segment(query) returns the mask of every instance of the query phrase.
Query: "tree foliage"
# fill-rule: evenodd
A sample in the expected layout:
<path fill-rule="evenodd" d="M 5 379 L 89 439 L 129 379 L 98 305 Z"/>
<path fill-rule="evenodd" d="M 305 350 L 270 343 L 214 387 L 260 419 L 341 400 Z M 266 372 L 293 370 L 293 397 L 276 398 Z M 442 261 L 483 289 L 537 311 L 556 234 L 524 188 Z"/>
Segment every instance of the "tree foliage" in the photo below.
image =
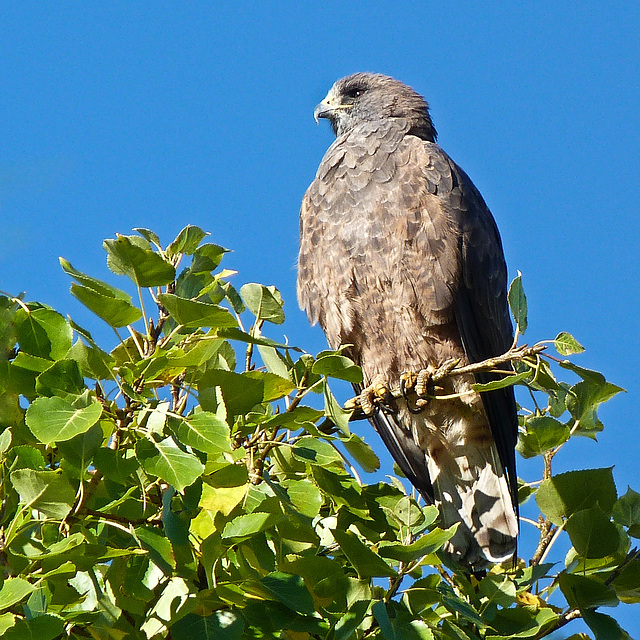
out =
<path fill-rule="evenodd" d="M 594 437 L 603 428 L 596 409 L 621 390 L 599 374 L 562 359 L 583 349 L 571 335 L 561 332 L 554 342 L 560 359 L 537 349 L 512 353 L 515 371 L 508 382 L 527 386 L 533 408 L 522 410 L 518 450 L 523 457 L 540 459 L 542 476 L 519 484 L 521 502 L 536 496 L 540 542 L 525 561 L 493 567 L 484 575 L 469 575 L 443 565 L 439 552 L 454 530 L 439 528 L 437 508 L 419 504 L 400 481 L 366 483 L 361 476 L 379 468 L 378 458 L 367 442 L 352 431 L 351 415 L 334 398 L 327 380 L 361 381 L 361 371 L 340 352 L 325 351 L 315 356 L 262 335 L 265 327 L 284 322 L 283 302 L 277 288 L 249 282 L 236 291 L 229 278 L 235 273 L 219 267 L 226 250 L 207 241 L 204 231 L 189 225 L 165 249 L 150 229 L 104 241 L 110 270 L 124 278 L 133 294 L 83 273 L 61 258 L 61 267 L 72 278 L 71 293 L 115 332 L 118 342 L 110 351 L 88 331 L 44 304 L 0 296 L 0 470 L 2 474 L 2 584 L 0 590 L 0 634 L 9 639 L 61 637 L 111 639 L 192 638 L 272 638 L 344 640 L 351 638 L 421 639 L 540 638 L 581 616 L 597 640 L 615 640 L 629 637 L 602 608 L 640 601 L 640 560 L 629 539 L 640 537 L 640 495 L 631 489 L 619 497 L 610 468 L 552 473 L 552 458 L 576 436 Z M 518 276 L 509 295 L 520 335 L 526 330 L 526 299 Z M 557 537 L 567 535 L 572 546 L 566 557 L 549 562 Z M 566 369 L 579 378 L 573 385 L 557 378 Z"/>

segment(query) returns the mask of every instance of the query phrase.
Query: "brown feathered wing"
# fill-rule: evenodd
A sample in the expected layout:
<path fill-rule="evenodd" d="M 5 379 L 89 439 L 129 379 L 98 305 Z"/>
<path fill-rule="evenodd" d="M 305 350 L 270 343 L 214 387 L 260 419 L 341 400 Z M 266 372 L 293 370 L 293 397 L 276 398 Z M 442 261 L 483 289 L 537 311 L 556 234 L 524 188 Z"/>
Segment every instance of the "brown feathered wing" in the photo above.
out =
<path fill-rule="evenodd" d="M 300 219 L 301 237 L 298 284 L 299 301 L 313 323 L 319 322 L 333 348 L 351 344 L 347 352 L 362 368 L 366 385 L 380 375 L 391 385 L 397 385 L 402 371 L 416 371 L 455 358 L 472 363 L 507 351 L 513 336 L 506 300 L 506 270 L 499 235 L 492 216 L 472 182 L 437 145 L 408 134 L 409 124 L 399 117 L 360 124 L 338 138 L 328 150 L 303 201 Z M 448 549 L 451 556 L 473 568 L 480 568 L 490 561 L 502 561 L 514 553 L 517 531 L 514 444 L 517 432 L 516 405 L 511 387 L 481 395 L 470 392 L 474 377 L 460 376 L 447 379 L 443 393 L 462 396 L 447 401 L 432 401 L 420 415 L 410 413 L 402 401 L 395 416 L 378 412 L 371 420 L 401 469 L 427 500 L 439 504 L 444 526 L 460 523 Z"/>

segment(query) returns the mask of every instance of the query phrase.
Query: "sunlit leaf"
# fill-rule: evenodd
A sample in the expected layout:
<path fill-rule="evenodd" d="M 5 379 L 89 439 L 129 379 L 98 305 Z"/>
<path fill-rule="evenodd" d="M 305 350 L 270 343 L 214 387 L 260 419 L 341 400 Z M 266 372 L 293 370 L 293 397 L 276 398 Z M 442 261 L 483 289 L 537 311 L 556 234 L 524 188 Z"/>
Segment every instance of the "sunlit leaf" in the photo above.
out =
<path fill-rule="evenodd" d="M 527 301 L 522 284 L 522 275 L 518 270 L 518 275 L 512 282 L 509 289 L 508 296 L 509 305 L 519 330 L 520 334 L 524 335 L 527 328 Z"/>
<path fill-rule="evenodd" d="M 136 455 L 147 472 L 160 478 L 181 492 L 195 481 L 204 471 L 204 466 L 196 456 L 183 450 L 178 446 L 173 438 L 169 437 L 159 442 L 153 443 L 148 440 L 140 440 L 136 447 Z"/>
<path fill-rule="evenodd" d="M 102 413 L 102 405 L 98 402 L 92 402 L 86 406 L 77 408 L 65 399 L 53 395 L 53 397 L 40 397 L 33 401 L 26 412 L 26 422 L 30 430 L 42 443 L 49 444 L 58 441 L 68 440 L 87 431 L 99 420 Z"/>
<path fill-rule="evenodd" d="M 581 353 L 585 351 L 584 347 L 570 334 L 566 332 L 561 332 L 556 337 L 554 341 L 554 346 L 560 355 L 569 355 Z"/>
<path fill-rule="evenodd" d="M 209 234 L 197 226 L 189 225 L 182 229 L 174 241 L 166 248 L 166 253 L 169 258 L 180 253 L 190 255 L 194 252 L 204 237 L 205 238 Z"/>
<path fill-rule="evenodd" d="M 253 283 L 249 283 L 241 286 L 240 293 L 242 299 L 249 310 L 255 315 L 257 319 L 264 320 L 277 324 L 284 322 L 285 316 L 282 308 L 283 302 L 279 292 L 275 287 Z"/>

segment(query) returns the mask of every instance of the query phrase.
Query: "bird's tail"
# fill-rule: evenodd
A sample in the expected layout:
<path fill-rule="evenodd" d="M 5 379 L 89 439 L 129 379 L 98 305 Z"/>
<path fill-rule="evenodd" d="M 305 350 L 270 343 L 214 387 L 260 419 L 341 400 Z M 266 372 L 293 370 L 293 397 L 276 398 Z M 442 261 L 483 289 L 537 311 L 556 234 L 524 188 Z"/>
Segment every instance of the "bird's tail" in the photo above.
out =
<path fill-rule="evenodd" d="M 450 450 L 446 450 L 436 459 L 426 458 L 434 490 L 434 499 L 440 510 L 443 526 L 448 527 L 458 522 L 458 529 L 445 549 L 447 556 L 478 571 L 489 562 L 501 563 L 515 554 L 518 531 L 518 522 L 506 477 L 494 445 L 486 447 L 468 449 L 463 455 L 457 456 Z"/>

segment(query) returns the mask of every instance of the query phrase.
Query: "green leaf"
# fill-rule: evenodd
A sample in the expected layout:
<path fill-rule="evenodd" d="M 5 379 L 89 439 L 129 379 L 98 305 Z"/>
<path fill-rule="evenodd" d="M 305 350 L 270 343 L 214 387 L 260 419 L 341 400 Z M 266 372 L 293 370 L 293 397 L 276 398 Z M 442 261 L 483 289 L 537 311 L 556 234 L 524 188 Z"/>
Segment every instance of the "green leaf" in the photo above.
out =
<path fill-rule="evenodd" d="M 194 249 L 193 256 L 193 261 L 189 271 L 196 273 L 208 273 L 214 270 L 220 263 L 224 255 L 229 250 L 211 243 L 206 243 Z"/>
<path fill-rule="evenodd" d="M 285 318 L 282 298 L 279 292 L 275 287 L 253 283 L 249 283 L 242 286 L 240 290 L 240 294 L 247 308 L 255 315 L 257 319 L 264 320 L 277 324 L 282 324 Z"/>
<path fill-rule="evenodd" d="M 53 471 L 37 471 L 30 469 L 19 469 L 12 472 L 10 476 L 13 485 L 20 497 L 21 502 L 31 508 L 37 509 L 46 516 L 57 519 L 64 519 L 71 510 L 75 499 L 75 492 L 64 475 Z"/>
<path fill-rule="evenodd" d="M 380 467 L 380 460 L 373 450 L 361 437 L 356 434 L 352 433 L 348 439 L 341 442 L 349 453 L 365 472 L 370 473 L 377 471 Z"/>
<path fill-rule="evenodd" d="M 159 442 L 154 443 L 148 440 L 140 440 L 136 446 L 136 455 L 147 472 L 160 478 L 181 492 L 203 474 L 205 468 L 195 455 L 184 451 L 178 446 L 173 438 L 169 437 Z"/>
<path fill-rule="evenodd" d="M 451 586 L 442 581 L 437 587 L 437 591 L 441 593 L 443 603 L 446 608 L 461 615 L 463 619 L 470 621 L 482 629 L 485 625 L 483 620 L 471 605 L 456 594 Z"/>
<path fill-rule="evenodd" d="M 353 383 L 362 383 L 363 379 L 361 368 L 356 365 L 348 357 L 338 354 L 329 354 L 318 358 L 313 365 L 312 372 L 317 374 L 340 379 Z"/>
<path fill-rule="evenodd" d="M 215 454 L 228 453 L 232 452 L 229 425 L 212 413 L 203 411 L 192 415 L 180 421 L 174 431 L 179 441 L 185 445 L 190 446 L 205 453 Z"/>
<path fill-rule="evenodd" d="M 601 403 L 606 402 L 624 389 L 608 382 L 603 377 L 602 381 L 590 379 L 583 380 L 572 386 L 566 400 L 567 409 L 579 424 L 579 428 L 573 431 L 577 435 L 587 435 L 593 437 L 594 432 L 602 431 L 603 427 L 597 416 L 597 409 Z"/>
<path fill-rule="evenodd" d="M 554 341 L 554 345 L 557 351 L 561 355 L 569 355 L 581 353 L 585 351 L 584 347 L 570 334 L 566 332 L 561 332 L 556 337 Z"/>
<path fill-rule="evenodd" d="M 142 317 L 141 311 L 128 300 L 104 295 L 92 289 L 72 283 L 71 288 L 71 294 L 95 314 L 111 326 L 115 328 L 123 327 L 132 324 Z"/>
<path fill-rule="evenodd" d="M 132 297 L 125 292 L 103 281 L 87 275 L 74 268 L 70 263 L 63 258 L 59 258 L 60 265 L 65 272 L 76 280 L 80 284 L 84 287 L 92 290 L 100 294 L 105 297 L 130 301 Z"/>
<path fill-rule="evenodd" d="M 455 525 L 445 530 L 437 528 L 430 532 L 426 533 L 421 536 L 414 542 L 410 544 L 393 543 L 380 545 L 378 552 L 380 556 L 407 563 L 412 562 L 416 560 L 440 549 L 455 533 L 457 525 Z"/>
<path fill-rule="evenodd" d="M 336 623 L 334 629 L 335 640 L 348 640 L 354 637 L 354 633 L 364 619 L 369 610 L 370 602 L 366 600 L 358 600 L 349 609 Z"/>
<path fill-rule="evenodd" d="M 20 346 L 20 350 L 27 353 L 38 357 L 56 360 L 63 358 L 71 346 L 73 334 L 71 327 L 66 319 L 57 312 L 51 309 L 40 307 L 27 312 L 20 308 L 16 315 L 16 323 L 19 323 L 16 339 Z"/>
<path fill-rule="evenodd" d="M 301 577 L 292 575 L 278 571 L 274 571 L 263 577 L 260 582 L 278 601 L 294 611 L 304 614 L 313 614 L 315 611 L 314 601 L 310 593 Z"/>
<path fill-rule="evenodd" d="M 503 376 L 501 379 L 485 383 L 476 383 L 472 385 L 473 390 L 479 392 L 485 392 L 508 387 L 516 384 L 531 377 L 533 375 L 531 370 L 527 370 L 516 374 Z"/>
<path fill-rule="evenodd" d="M 561 445 L 569 439 L 570 433 L 569 427 L 561 422 L 549 416 L 535 416 L 525 420 L 524 427 L 526 431 L 519 433 L 519 437 L 516 449 L 524 458 L 531 458 L 542 454 Z"/>
<path fill-rule="evenodd" d="M 595 640 L 630 640 L 630 636 L 624 631 L 612 617 L 595 611 L 586 610 L 581 612 L 584 620 L 594 634 Z"/>
<path fill-rule="evenodd" d="M 618 605 L 619 601 L 614 591 L 603 583 L 588 577 L 562 572 L 558 578 L 558 583 L 571 608 L 583 610 L 588 609 L 594 609 L 598 607 L 614 607 Z"/>
<path fill-rule="evenodd" d="M 317 516 L 323 503 L 323 499 L 320 491 L 315 484 L 305 478 L 301 480 L 288 480 L 285 484 L 286 491 L 292 503 L 300 513 L 309 517 L 313 518 Z"/>
<path fill-rule="evenodd" d="M 296 442 L 292 450 L 293 456 L 297 459 L 304 462 L 325 467 L 331 465 L 342 464 L 342 459 L 336 450 L 328 443 L 310 436 L 305 436 Z"/>
<path fill-rule="evenodd" d="M 640 495 L 629 487 L 627 492 L 617 500 L 612 511 L 613 519 L 615 522 L 628 528 L 629 535 L 635 538 L 640 538 Z"/>
<path fill-rule="evenodd" d="M 151 230 L 144 228 L 134 228 L 133 230 L 137 232 L 145 239 L 150 243 L 155 245 L 159 248 L 161 247 L 161 243 L 159 238 L 157 234 Z"/>
<path fill-rule="evenodd" d="M 244 620 L 229 609 L 216 611 L 211 615 L 204 617 L 191 612 L 171 625 L 171 636 L 177 638 L 189 638 L 189 640 L 242 640 L 246 637 L 244 633 Z"/>
<path fill-rule="evenodd" d="M 350 531 L 344 531 L 332 528 L 331 532 L 338 544 L 349 561 L 353 566 L 361 579 L 365 579 L 375 577 L 394 577 L 397 575 L 396 571 L 383 560 L 360 540 L 358 536 Z"/>
<path fill-rule="evenodd" d="M 31 640 L 37 638 L 37 640 L 53 640 L 61 636 L 63 632 L 65 623 L 63 619 L 55 615 L 46 613 L 48 614 L 40 615 L 33 618 L 18 620 L 15 625 L 9 628 L 2 636 L 4 640 Z"/>
<path fill-rule="evenodd" d="M 28 595 L 38 588 L 22 578 L 17 577 L 6 579 L 0 590 L 0 611 L 7 609 L 24 599 Z"/>
<path fill-rule="evenodd" d="M 47 369 L 37 376 L 35 388 L 38 394 L 45 396 L 59 395 L 63 397 L 69 394 L 79 395 L 85 388 L 84 381 L 78 364 L 75 360 L 67 359 L 63 359 L 55 362 Z"/>
<path fill-rule="evenodd" d="M 149 526 L 140 526 L 135 528 L 135 533 L 145 549 L 150 552 L 151 560 L 167 575 L 171 575 L 172 571 L 177 567 L 172 546 L 168 538 L 161 533 L 159 529 Z"/>
<path fill-rule="evenodd" d="M 33 401 L 27 410 L 25 419 L 28 427 L 36 437 L 45 444 L 49 445 L 55 442 L 67 440 L 87 431 L 99 420 L 102 413 L 102 405 L 98 402 L 91 402 L 88 406 L 77 408 L 63 398 L 55 396 L 51 397 L 40 397 Z"/>
<path fill-rule="evenodd" d="M 590 508 L 575 512 L 568 518 L 565 528 L 575 549 L 583 558 L 601 558 L 613 554 L 617 550 L 619 539 L 616 526 L 597 504 Z"/>
<path fill-rule="evenodd" d="M 557 475 L 542 482 L 535 495 L 536 501 L 542 512 L 556 525 L 561 525 L 564 519 L 581 510 L 588 509 L 596 504 L 606 513 L 610 513 L 617 497 L 611 468 L 572 471 Z"/>
<path fill-rule="evenodd" d="M 349 426 L 349 420 L 353 412 L 342 408 L 335 398 L 329 387 L 329 386 L 325 379 L 323 386 L 324 398 L 324 409 L 326 417 L 333 423 L 344 436 L 349 437 L 351 433 Z"/>
<path fill-rule="evenodd" d="M 254 336 L 237 328 L 226 328 L 216 331 L 216 334 L 221 337 L 231 340 L 235 340 L 251 344 L 262 345 L 279 349 L 294 350 L 292 351 L 303 352 L 300 348 L 266 338 L 262 336 Z"/>
<path fill-rule="evenodd" d="M 58 450 L 63 454 L 65 461 L 72 464 L 80 469 L 86 469 L 95 454 L 99 449 L 102 443 L 104 436 L 101 426 L 98 422 L 87 431 L 80 434 L 69 440 L 58 442 Z"/>
<path fill-rule="evenodd" d="M 114 482 L 125 485 L 130 477 L 139 467 L 140 463 L 134 455 L 133 450 L 129 449 L 125 451 L 118 451 L 107 448 L 100 448 L 94 456 L 94 463 L 99 471 L 106 477 Z"/>
<path fill-rule="evenodd" d="M 522 285 L 522 275 L 518 270 L 518 275 L 511 283 L 508 294 L 508 302 L 517 325 L 520 334 L 523 336 L 527 328 L 527 300 Z"/>
<path fill-rule="evenodd" d="M 106 239 L 102 244 L 108 254 L 108 266 L 115 274 L 128 276 L 138 287 L 146 287 L 161 286 L 174 281 L 175 277 L 175 268 L 161 256 L 149 248 L 148 242 L 136 236 L 128 236 L 118 235 L 116 239 Z"/>
<path fill-rule="evenodd" d="M 238 516 L 231 521 L 227 523 L 221 536 L 225 539 L 237 540 L 249 537 L 261 531 L 267 530 L 273 526 L 280 520 L 282 516 L 278 514 L 261 512 L 255 512 Z"/>
<path fill-rule="evenodd" d="M 286 359 L 278 350 L 273 347 L 268 346 L 258 345 L 258 349 L 260 356 L 268 371 L 285 379 L 289 379 L 289 368 Z"/>
<path fill-rule="evenodd" d="M 636 559 L 624 565 L 624 566 L 618 575 L 616 575 L 611 585 L 619 599 L 623 602 L 631 604 L 636 603 L 640 603 L 640 560 Z"/>
<path fill-rule="evenodd" d="M 80 368 L 82 376 L 98 380 L 110 379 L 114 376 L 113 369 L 115 365 L 115 360 L 107 353 L 94 344 L 87 346 L 79 338 L 67 353 L 66 357 L 76 361 Z"/>
<path fill-rule="evenodd" d="M 197 226 L 189 225 L 182 229 L 174 241 L 167 247 L 166 251 L 167 257 L 172 257 L 178 254 L 192 255 L 202 240 L 209 234 Z"/>
<path fill-rule="evenodd" d="M 217 305 L 199 301 L 184 298 L 171 294 L 166 293 L 158 295 L 158 299 L 177 323 L 186 327 L 209 327 L 216 328 L 237 327 L 237 322 L 233 316 L 225 309 Z"/>

